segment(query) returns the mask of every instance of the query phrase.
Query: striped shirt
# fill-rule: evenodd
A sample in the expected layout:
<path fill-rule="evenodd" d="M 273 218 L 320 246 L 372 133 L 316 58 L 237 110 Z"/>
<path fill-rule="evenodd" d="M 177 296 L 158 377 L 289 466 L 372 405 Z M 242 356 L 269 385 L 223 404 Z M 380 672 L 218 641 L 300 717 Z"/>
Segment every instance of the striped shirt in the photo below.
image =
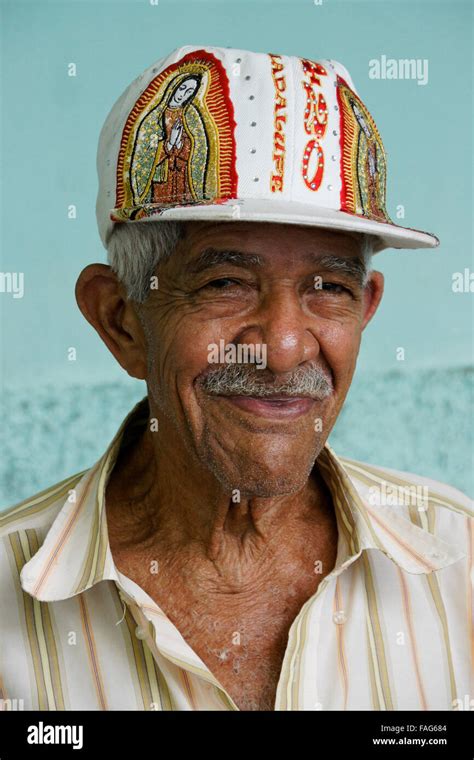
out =
<path fill-rule="evenodd" d="M 340 457 L 326 443 L 316 462 L 332 496 L 338 527 L 337 559 L 334 568 L 320 583 L 316 593 L 304 603 L 290 628 L 276 694 L 274 710 L 472 710 L 472 656 L 473 648 L 472 605 L 473 509 L 471 500 L 457 489 L 433 480 Z M 110 551 L 104 505 L 105 486 L 122 442 L 146 424 L 148 407 L 146 396 L 127 416 L 103 456 L 91 467 L 0 513 L 0 707 L 47 710 L 239 710 L 236 704 L 166 615 L 142 588 L 117 570 Z"/>

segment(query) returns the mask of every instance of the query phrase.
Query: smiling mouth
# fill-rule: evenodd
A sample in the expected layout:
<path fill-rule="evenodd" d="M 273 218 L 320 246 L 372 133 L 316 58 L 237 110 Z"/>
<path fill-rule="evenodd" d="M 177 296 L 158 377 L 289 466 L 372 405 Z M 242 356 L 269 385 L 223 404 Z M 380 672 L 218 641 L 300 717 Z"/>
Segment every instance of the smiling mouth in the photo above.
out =
<path fill-rule="evenodd" d="M 232 396 L 218 395 L 212 396 L 216 399 L 226 401 L 243 410 L 259 416 L 275 419 L 293 419 L 308 413 L 317 401 L 317 399 L 306 396 L 301 396 L 297 397 L 278 394 L 263 397 L 251 396 Z"/>

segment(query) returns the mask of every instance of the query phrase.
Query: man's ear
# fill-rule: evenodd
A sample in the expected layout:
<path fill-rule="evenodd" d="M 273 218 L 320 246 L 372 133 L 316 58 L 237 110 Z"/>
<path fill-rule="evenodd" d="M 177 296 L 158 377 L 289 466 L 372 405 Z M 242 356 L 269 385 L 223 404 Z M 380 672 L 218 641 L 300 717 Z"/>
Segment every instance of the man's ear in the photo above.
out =
<path fill-rule="evenodd" d="M 127 301 L 125 290 L 110 267 L 103 264 L 90 264 L 82 271 L 77 281 L 75 290 L 76 300 L 81 311 L 88 322 L 92 325 L 121 366 L 133 377 L 145 380 L 147 367 L 146 356 L 146 341 L 142 327 L 132 302 Z"/>
<path fill-rule="evenodd" d="M 362 325 L 362 330 L 364 330 L 366 326 L 372 318 L 376 311 L 381 301 L 384 290 L 384 275 L 378 271 L 370 271 L 369 278 L 363 295 L 364 305 L 364 313 Z"/>

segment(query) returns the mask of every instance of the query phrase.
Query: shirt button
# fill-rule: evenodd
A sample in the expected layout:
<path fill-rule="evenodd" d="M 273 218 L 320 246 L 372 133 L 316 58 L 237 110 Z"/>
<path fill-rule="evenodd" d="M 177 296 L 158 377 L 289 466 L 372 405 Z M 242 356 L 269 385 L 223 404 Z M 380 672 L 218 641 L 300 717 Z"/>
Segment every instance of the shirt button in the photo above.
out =
<path fill-rule="evenodd" d="M 345 623 L 347 619 L 345 614 L 343 610 L 339 610 L 333 615 L 333 619 L 334 623 L 340 625 Z"/>
<path fill-rule="evenodd" d="M 145 639 L 147 634 L 145 630 L 145 629 L 140 626 L 137 626 L 135 630 L 135 634 L 138 639 Z"/>

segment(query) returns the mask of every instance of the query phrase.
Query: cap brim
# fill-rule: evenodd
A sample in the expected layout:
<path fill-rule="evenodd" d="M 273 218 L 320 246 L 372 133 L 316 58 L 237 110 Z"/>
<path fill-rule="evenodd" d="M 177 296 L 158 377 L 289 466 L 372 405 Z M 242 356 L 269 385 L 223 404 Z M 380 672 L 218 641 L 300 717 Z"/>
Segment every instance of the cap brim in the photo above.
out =
<path fill-rule="evenodd" d="M 380 222 L 364 217 L 337 210 L 320 207 L 295 201 L 286 201 L 275 199 L 231 199 L 224 202 L 185 205 L 168 207 L 150 204 L 144 207 L 147 215 L 132 221 L 137 222 L 167 220 L 185 221 L 204 220 L 229 221 L 251 221 L 321 227 L 336 230 L 370 234 L 376 238 L 374 242 L 374 253 L 389 248 L 407 249 L 434 248 L 439 245 L 439 239 L 432 233 L 388 223 Z"/>

